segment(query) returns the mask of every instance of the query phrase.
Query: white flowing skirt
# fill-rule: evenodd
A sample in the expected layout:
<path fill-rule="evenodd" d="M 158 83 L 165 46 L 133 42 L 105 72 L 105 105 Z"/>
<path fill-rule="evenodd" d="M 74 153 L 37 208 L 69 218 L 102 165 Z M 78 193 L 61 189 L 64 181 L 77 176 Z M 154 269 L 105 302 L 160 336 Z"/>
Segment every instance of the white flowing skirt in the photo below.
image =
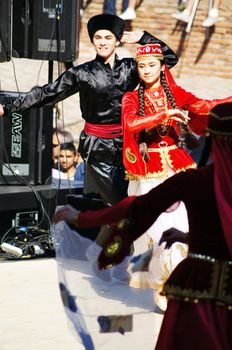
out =
<path fill-rule="evenodd" d="M 131 274 L 130 285 L 135 288 L 154 288 L 154 298 L 155 304 L 159 306 L 162 310 L 166 310 L 166 298 L 160 295 L 164 284 L 174 269 L 187 255 L 188 248 L 187 245 L 180 243 L 174 243 L 170 249 L 165 249 L 165 244 L 159 245 L 159 242 L 163 232 L 173 227 L 187 233 L 189 229 L 187 213 L 185 206 L 183 202 L 179 202 L 170 207 L 167 212 L 162 213 L 151 227 L 140 237 L 134 242 L 135 255 L 145 252 L 148 248 L 152 249 L 152 255 L 146 271 L 135 271 Z M 133 180 L 129 182 L 128 191 L 128 195 L 135 195 L 137 196 L 145 194 L 166 180 L 167 179 L 154 178 L 150 179 L 143 179 L 139 181 Z M 169 166 L 168 171 L 169 177 L 175 175 L 174 171 Z"/>
<path fill-rule="evenodd" d="M 82 236 L 72 229 L 63 221 L 52 227 L 52 235 L 56 254 L 56 258 L 58 270 L 58 279 L 63 305 L 67 316 L 70 321 L 71 331 L 75 330 L 79 344 L 77 344 L 77 349 L 93 350 L 106 350 L 115 349 L 116 347 L 124 349 L 131 348 L 135 350 L 145 349 L 150 350 L 154 349 L 154 330 L 158 333 L 163 315 L 154 314 L 153 295 L 152 289 L 141 289 L 129 288 L 128 279 L 129 274 L 127 270 L 131 257 L 126 257 L 122 263 L 107 270 L 99 271 L 97 263 L 97 259 L 102 248 L 96 243 Z M 100 320 L 105 318 L 107 322 L 103 324 Z M 122 331 L 125 330 L 124 336 Z"/>

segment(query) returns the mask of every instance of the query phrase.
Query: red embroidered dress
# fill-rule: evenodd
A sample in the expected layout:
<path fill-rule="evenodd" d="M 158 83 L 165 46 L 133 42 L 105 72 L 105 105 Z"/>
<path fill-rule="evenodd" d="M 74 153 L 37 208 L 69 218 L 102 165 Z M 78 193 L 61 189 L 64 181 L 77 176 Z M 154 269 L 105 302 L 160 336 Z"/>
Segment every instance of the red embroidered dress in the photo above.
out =
<path fill-rule="evenodd" d="M 178 147 L 179 135 L 178 121 L 171 120 L 167 120 L 166 110 L 172 108 L 165 94 L 162 86 L 155 89 L 146 90 L 144 95 L 145 109 L 145 116 L 138 116 L 139 112 L 138 91 L 129 92 L 124 95 L 122 103 L 122 114 L 124 139 L 123 160 L 126 171 L 126 177 L 130 180 L 136 180 L 152 178 L 168 178 L 168 166 L 173 169 L 175 173 L 191 168 L 195 168 L 196 164 L 188 153 L 182 147 Z M 220 102 L 220 103 L 228 99 L 208 101 L 198 98 L 191 93 L 186 91 L 175 83 L 169 71 L 166 69 L 165 73 L 168 84 L 179 108 L 189 111 L 189 116 L 192 118 L 189 124 L 193 131 L 199 134 L 202 134 L 207 124 L 207 116 L 210 109 Z M 149 162 L 144 161 L 139 151 L 139 134 L 144 128 L 146 132 L 143 140 L 148 146 Z"/>

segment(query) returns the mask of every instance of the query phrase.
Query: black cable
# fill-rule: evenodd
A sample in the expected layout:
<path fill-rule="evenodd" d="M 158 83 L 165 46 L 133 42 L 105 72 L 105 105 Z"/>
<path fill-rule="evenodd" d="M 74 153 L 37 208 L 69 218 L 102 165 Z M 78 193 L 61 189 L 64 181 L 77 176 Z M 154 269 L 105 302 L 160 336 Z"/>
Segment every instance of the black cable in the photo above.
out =
<path fill-rule="evenodd" d="M 9 244 L 14 247 L 20 248 L 22 251 L 22 256 L 17 257 L 11 253 L 7 252 L 1 251 L 3 249 L 0 249 L 0 258 L 15 259 L 19 259 L 27 257 L 31 258 L 40 256 L 45 255 L 47 256 L 48 254 L 54 256 L 54 245 L 50 231 L 43 230 L 38 227 L 24 227 L 25 230 L 22 230 L 22 232 L 18 232 L 12 237 L 7 235 L 10 235 L 10 231 L 16 229 L 20 231 L 20 227 L 12 227 L 5 233 L 1 241 L 1 244 L 5 243 Z M 36 251 L 36 247 L 39 247 L 40 251 Z"/>
<path fill-rule="evenodd" d="M 60 20 L 60 16 L 58 10 L 58 6 L 56 6 L 56 14 L 55 18 L 56 26 L 56 35 L 57 51 L 57 61 L 60 62 L 61 62 L 61 53 L 60 49 L 61 45 L 60 40 L 60 30 L 59 26 Z M 59 74 L 61 73 L 59 72 L 58 72 Z"/>
<path fill-rule="evenodd" d="M 38 205 L 38 209 L 39 209 L 41 214 L 41 218 L 39 224 L 38 223 L 39 227 L 44 221 L 46 216 L 50 227 L 51 225 L 51 220 L 48 214 L 45 209 L 41 198 L 39 194 L 30 183 L 29 183 L 22 177 L 14 172 L 14 171 L 9 164 L 4 163 L 1 159 L 0 161 L 0 164 L 4 165 L 5 167 L 11 171 L 13 176 L 15 176 L 17 180 L 31 189 L 34 194 L 35 197 Z"/>
<path fill-rule="evenodd" d="M 2 42 L 2 46 L 5 52 L 5 54 L 8 62 L 11 58 L 10 53 L 10 50 L 8 50 L 7 46 L 4 41 L 1 30 L 1 27 L 0 29 L 0 41 Z"/>
<path fill-rule="evenodd" d="M 53 24 L 52 31 L 49 41 L 47 49 L 44 54 L 42 60 L 40 68 L 38 74 L 37 81 L 37 85 L 38 85 L 40 73 L 41 73 L 41 70 L 44 63 L 44 61 L 48 59 L 50 54 L 51 54 L 52 46 L 52 44 L 54 37 L 56 25 L 56 21 L 54 20 Z"/>
<path fill-rule="evenodd" d="M 0 29 L 0 40 L 2 43 L 3 49 L 5 52 L 5 56 L 6 54 L 7 61 L 11 61 L 13 65 L 13 69 L 15 82 L 16 83 L 17 91 L 19 92 L 18 82 L 17 81 L 15 69 L 15 65 L 13 60 L 12 59 L 10 50 L 7 46 L 3 38 L 3 37 L 1 30 L 1 26 Z"/>

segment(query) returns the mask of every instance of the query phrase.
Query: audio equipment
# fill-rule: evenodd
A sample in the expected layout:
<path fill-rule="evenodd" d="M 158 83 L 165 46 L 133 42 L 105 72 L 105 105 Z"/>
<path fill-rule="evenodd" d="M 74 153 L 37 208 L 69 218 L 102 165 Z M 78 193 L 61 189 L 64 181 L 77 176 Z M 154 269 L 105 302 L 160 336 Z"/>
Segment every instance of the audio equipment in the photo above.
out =
<path fill-rule="evenodd" d="M 22 57 L 47 60 L 51 61 L 56 60 L 62 62 L 70 62 L 75 60 L 78 56 L 80 25 L 80 1 L 74 0 L 13 0 L 13 22 L 12 55 L 16 57 Z"/>
<path fill-rule="evenodd" d="M 25 185 L 30 184 L 34 185 L 45 184 L 51 180 L 52 158 L 52 142 L 53 122 L 52 107 L 45 107 L 41 108 L 33 108 L 25 112 L 14 113 L 9 117 L 0 118 L 0 185 Z M 5 104 L 18 97 L 18 93 L 14 92 L 3 92 L 0 92 L 0 103 Z"/>
<path fill-rule="evenodd" d="M 22 256 L 23 252 L 22 249 L 11 244 L 6 243 L 2 243 L 4 244 L 1 244 L 0 248 L 5 252 L 9 254 L 18 258 Z"/>
<path fill-rule="evenodd" d="M 34 256 L 52 254 L 53 244 L 50 234 L 50 229 L 51 221 L 57 206 L 66 204 L 66 196 L 71 194 L 76 195 L 80 195 L 83 191 L 81 183 L 75 188 L 58 188 L 52 184 L 33 186 L 33 189 L 27 186 L 0 186 L 0 225 L 1 229 L 0 234 L 0 259 L 10 255 L 20 258 L 20 256 L 25 257 L 25 255 Z M 4 242 L 11 246 L 5 245 L 1 246 Z M 21 251 L 17 249 L 19 247 Z M 22 256 L 20 253 L 22 250 Z"/>
<path fill-rule="evenodd" d="M 0 1 L 0 62 L 6 61 L 10 61 L 11 51 L 11 0 L 3 0 L 5 1 Z"/>

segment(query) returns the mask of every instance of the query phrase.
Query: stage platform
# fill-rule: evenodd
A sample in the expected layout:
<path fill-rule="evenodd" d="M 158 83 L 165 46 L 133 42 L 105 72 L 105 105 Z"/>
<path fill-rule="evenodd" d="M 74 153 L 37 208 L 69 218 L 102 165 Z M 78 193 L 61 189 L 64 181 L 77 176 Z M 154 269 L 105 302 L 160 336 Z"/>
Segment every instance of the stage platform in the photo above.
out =
<path fill-rule="evenodd" d="M 18 186 L 14 185 L 4 186 L 0 186 L 0 211 L 4 211 L 16 209 L 33 208 L 38 207 L 38 200 L 36 194 L 38 194 L 43 201 L 50 202 L 55 200 L 57 205 L 61 205 L 65 203 L 67 194 L 81 194 L 83 191 L 83 183 L 80 181 L 75 181 L 75 187 L 72 183 L 70 187 L 66 184 L 61 183 L 60 186 L 58 181 L 48 185 L 26 186 Z"/>

